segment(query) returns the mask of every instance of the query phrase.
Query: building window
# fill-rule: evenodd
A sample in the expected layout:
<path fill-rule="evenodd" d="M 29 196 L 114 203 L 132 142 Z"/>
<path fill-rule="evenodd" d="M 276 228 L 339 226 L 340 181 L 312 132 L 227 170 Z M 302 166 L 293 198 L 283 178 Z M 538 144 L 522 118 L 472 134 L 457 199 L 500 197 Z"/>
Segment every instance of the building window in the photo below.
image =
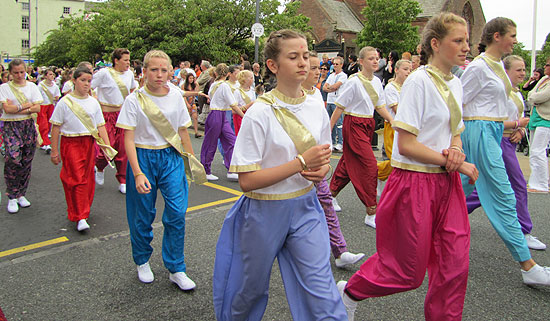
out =
<path fill-rule="evenodd" d="M 30 47 L 30 41 L 28 39 L 24 39 L 21 41 L 22 49 L 29 49 Z"/>
<path fill-rule="evenodd" d="M 27 11 L 29 11 L 30 7 L 30 3 L 28 2 L 23 2 L 22 5 L 22 10 Z"/>
<path fill-rule="evenodd" d="M 22 16 L 22 29 L 27 30 L 29 29 L 29 16 Z"/>
<path fill-rule="evenodd" d="M 64 7 L 63 10 L 63 14 L 70 14 L 70 7 Z"/>

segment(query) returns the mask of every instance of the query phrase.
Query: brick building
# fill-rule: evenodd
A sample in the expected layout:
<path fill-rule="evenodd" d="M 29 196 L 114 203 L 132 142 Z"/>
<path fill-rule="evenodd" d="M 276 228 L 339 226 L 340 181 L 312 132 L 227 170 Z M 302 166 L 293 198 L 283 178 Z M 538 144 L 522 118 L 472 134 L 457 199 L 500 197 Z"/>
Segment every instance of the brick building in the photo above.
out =
<path fill-rule="evenodd" d="M 329 52 L 334 57 L 339 50 L 345 52 L 346 56 L 352 53 L 357 53 L 359 49 L 355 43 L 357 33 L 362 30 L 364 18 L 361 13 L 366 4 L 366 0 L 301 0 L 300 13 L 310 18 L 309 24 L 313 27 L 312 35 L 318 52 Z M 464 17 L 469 24 L 470 39 L 472 54 L 477 54 L 477 46 L 480 40 L 482 30 L 486 22 L 481 5 L 479 0 L 417 0 L 423 10 L 412 24 L 419 27 L 420 32 L 430 18 L 443 11 L 448 11 Z"/>

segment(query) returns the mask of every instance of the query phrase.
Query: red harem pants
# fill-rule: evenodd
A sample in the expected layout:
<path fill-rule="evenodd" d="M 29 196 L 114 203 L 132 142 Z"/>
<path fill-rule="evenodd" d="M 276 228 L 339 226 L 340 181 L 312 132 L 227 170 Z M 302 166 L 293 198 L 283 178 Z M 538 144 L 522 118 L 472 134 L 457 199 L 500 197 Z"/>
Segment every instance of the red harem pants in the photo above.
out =
<path fill-rule="evenodd" d="M 62 167 L 60 176 L 64 189 L 67 207 L 69 221 L 77 222 L 82 219 L 87 219 L 90 213 L 90 209 L 93 201 L 95 189 L 94 164 L 95 148 L 95 139 L 91 136 L 68 137 L 62 136 L 60 146 L 60 154 L 62 162 Z"/>
<path fill-rule="evenodd" d="M 236 114 L 234 114 L 232 115 L 233 119 L 233 123 L 235 132 L 235 136 L 237 136 L 241 126 L 242 122 L 242 117 Z"/>
<path fill-rule="evenodd" d="M 377 186 L 377 162 L 372 149 L 371 141 L 374 131 L 376 121 L 372 118 L 365 118 L 345 115 L 343 125 L 343 154 L 337 166 L 330 184 L 330 191 L 337 193 L 347 185 L 350 179 L 354 187 L 359 198 L 366 207 L 376 206 Z"/>
<path fill-rule="evenodd" d="M 120 184 L 126 184 L 127 157 L 125 152 L 124 139 L 124 129 L 115 126 L 118 118 L 119 112 L 102 112 L 105 120 L 105 128 L 109 137 L 110 145 L 118 152 L 114 159 L 117 171 L 116 176 L 117 179 Z M 108 163 L 101 149 L 96 144 L 96 166 L 100 172 L 108 165 Z"/>
<path fill-rule="evenodd" d="M 43 141 L 41 146 L 50 145 L 52 144 L 48 136 L 51 127 L 49 121 L 53 113 L 55 107 L 52 103 L 48 105 L 40 105 L 40 111 L 37 115 L 37 122 L 39 129 L 40 134 Z"/>
<path fill-rule="evenodd" d="M 467 283 L 469 260 L 470 230 L 464 194 L 458 172 L 450 173 L 421 173 L 394 168 L 380 199 L 376 219 L 377 230 L 376 235 L 377 253 L 370 257 L 350 279 L 345 290 L 350 297 L 357 300 L 388 295 L 415 289 L 422 284 L 427 268 L 429 279 L 429 286 L 425 301 L 425 320 L 461 320 Z"/>

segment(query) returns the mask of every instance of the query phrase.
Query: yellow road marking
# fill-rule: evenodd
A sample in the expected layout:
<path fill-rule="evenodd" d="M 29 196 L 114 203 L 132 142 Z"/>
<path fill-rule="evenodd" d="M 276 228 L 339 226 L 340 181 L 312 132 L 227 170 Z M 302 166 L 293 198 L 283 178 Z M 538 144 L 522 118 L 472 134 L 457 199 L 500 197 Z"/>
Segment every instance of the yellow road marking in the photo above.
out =
<path fill-rule="evenodd" d="M 189 207 L 187 210 L 187 212 L 195 211 L 201 209 L 218 205 L 231 202 L 236 201 L 241 197 L 239 195 L 238 197 L 234 197 L 230 198 L 207 203 L 198 205 L 197 206 Z"/>
<path fill-rule="evenodd" d="M 208 182 L 206 183 L 203 184 L 203 185 L 216 189 L 229 193 L 234 195 L 241 196 L 242 194 L 242 192 L 240 191 L 216 184 Z"/>
<path fill-rule="evenodd" d="M 41 242 L 32 244 L 26 246 L 20 247 L 5 251 L 1 252 L 0 253 L 0 257 L 3 257 L 22 252 L 47 246 L 60 243 L 69 241 L 70 240 L 66 237 L 60 237 L 58 238 Z"/>

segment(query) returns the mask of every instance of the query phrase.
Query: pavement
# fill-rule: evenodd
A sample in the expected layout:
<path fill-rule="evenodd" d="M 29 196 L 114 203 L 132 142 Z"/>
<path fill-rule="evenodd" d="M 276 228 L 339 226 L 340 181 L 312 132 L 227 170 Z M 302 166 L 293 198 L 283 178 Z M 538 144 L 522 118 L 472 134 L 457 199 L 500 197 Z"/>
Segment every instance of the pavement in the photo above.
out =
<path fill-rule="evenodd" d="M 108 169 L 105 176 L 105 185 L 97 187 L 90 220 L 91 230 L 82 234 L 75 230 L 75 224 L 67 220 L 65 202 L 59 175 L 60 166 L 54 166 L 49 161 L 49 156 L 37 149 L 27 196 L 33 206 L 16 214 L 8 214 L 5 208 L 7 201 L 3 196 L 0 211 L 0 306 L 8 320 L 215 320 L 212 302 L 212 276 L 216 242 L 226 213 L 240 194 L 238 183 L 227 181 L 219 153 L 213 163 L 213 173 L 221 179 L 208 185 L 191 185 L 186 225 L 186 259 L 188 275 L 198 284 L 194 291 L 183 292 L 168 280 L 168 272 L 163 266 L 161 255 L 163 201 L 159 194 L 157 202 L 157 218 L 154 225 L 155 238 L 152 244 L 155 250 L 150 262 L 156 279 L 152 284 L 140 284 L 131 255 L 129 235 L 126 221 L 124 196 L 118 192 L 113 169 Z M 464 309 L 463 320 L 550 320 L 550 288 L 526 286 L 522 284 L 520 270 L 485 216 L 481 208 L 470 215 L 471 231 L 470 270 L 468 288 Z M 355 320 L 423 320 L 423 304 L 428 282 L 427 278 L 418 290 L 360 302 Z M 368 256 L 375 253 L 375 230 L 365 226 L 363 222 L 365 210 L 350 184 L 337 197 L 344 210 L 338 215 L 350 252 L 364 252 Z M 529 205 L 534 225 L 533 234 L 550 245 L 550 199 L 547 195 L 529 194 Z M 279 271 L 275 261 L 270 286 L 270 297 L 263 320 L 291 320 Z M 347 279 L 359 268 L 359 264 L 343 270 L 332 265 L 335 280 Z M 550 251 L 532 251 L 533 257 L 539 264 L 550 266 Z M 195 152 L 199 153 L 202 140 L 191 137 Z M 528 165 L 526 157 L 519 156 L 524 171 Z M 334 154 L 331 166 L 336 167 L 339 154 Z M 0 189 L 5 190 L 1 179 Z"/>

